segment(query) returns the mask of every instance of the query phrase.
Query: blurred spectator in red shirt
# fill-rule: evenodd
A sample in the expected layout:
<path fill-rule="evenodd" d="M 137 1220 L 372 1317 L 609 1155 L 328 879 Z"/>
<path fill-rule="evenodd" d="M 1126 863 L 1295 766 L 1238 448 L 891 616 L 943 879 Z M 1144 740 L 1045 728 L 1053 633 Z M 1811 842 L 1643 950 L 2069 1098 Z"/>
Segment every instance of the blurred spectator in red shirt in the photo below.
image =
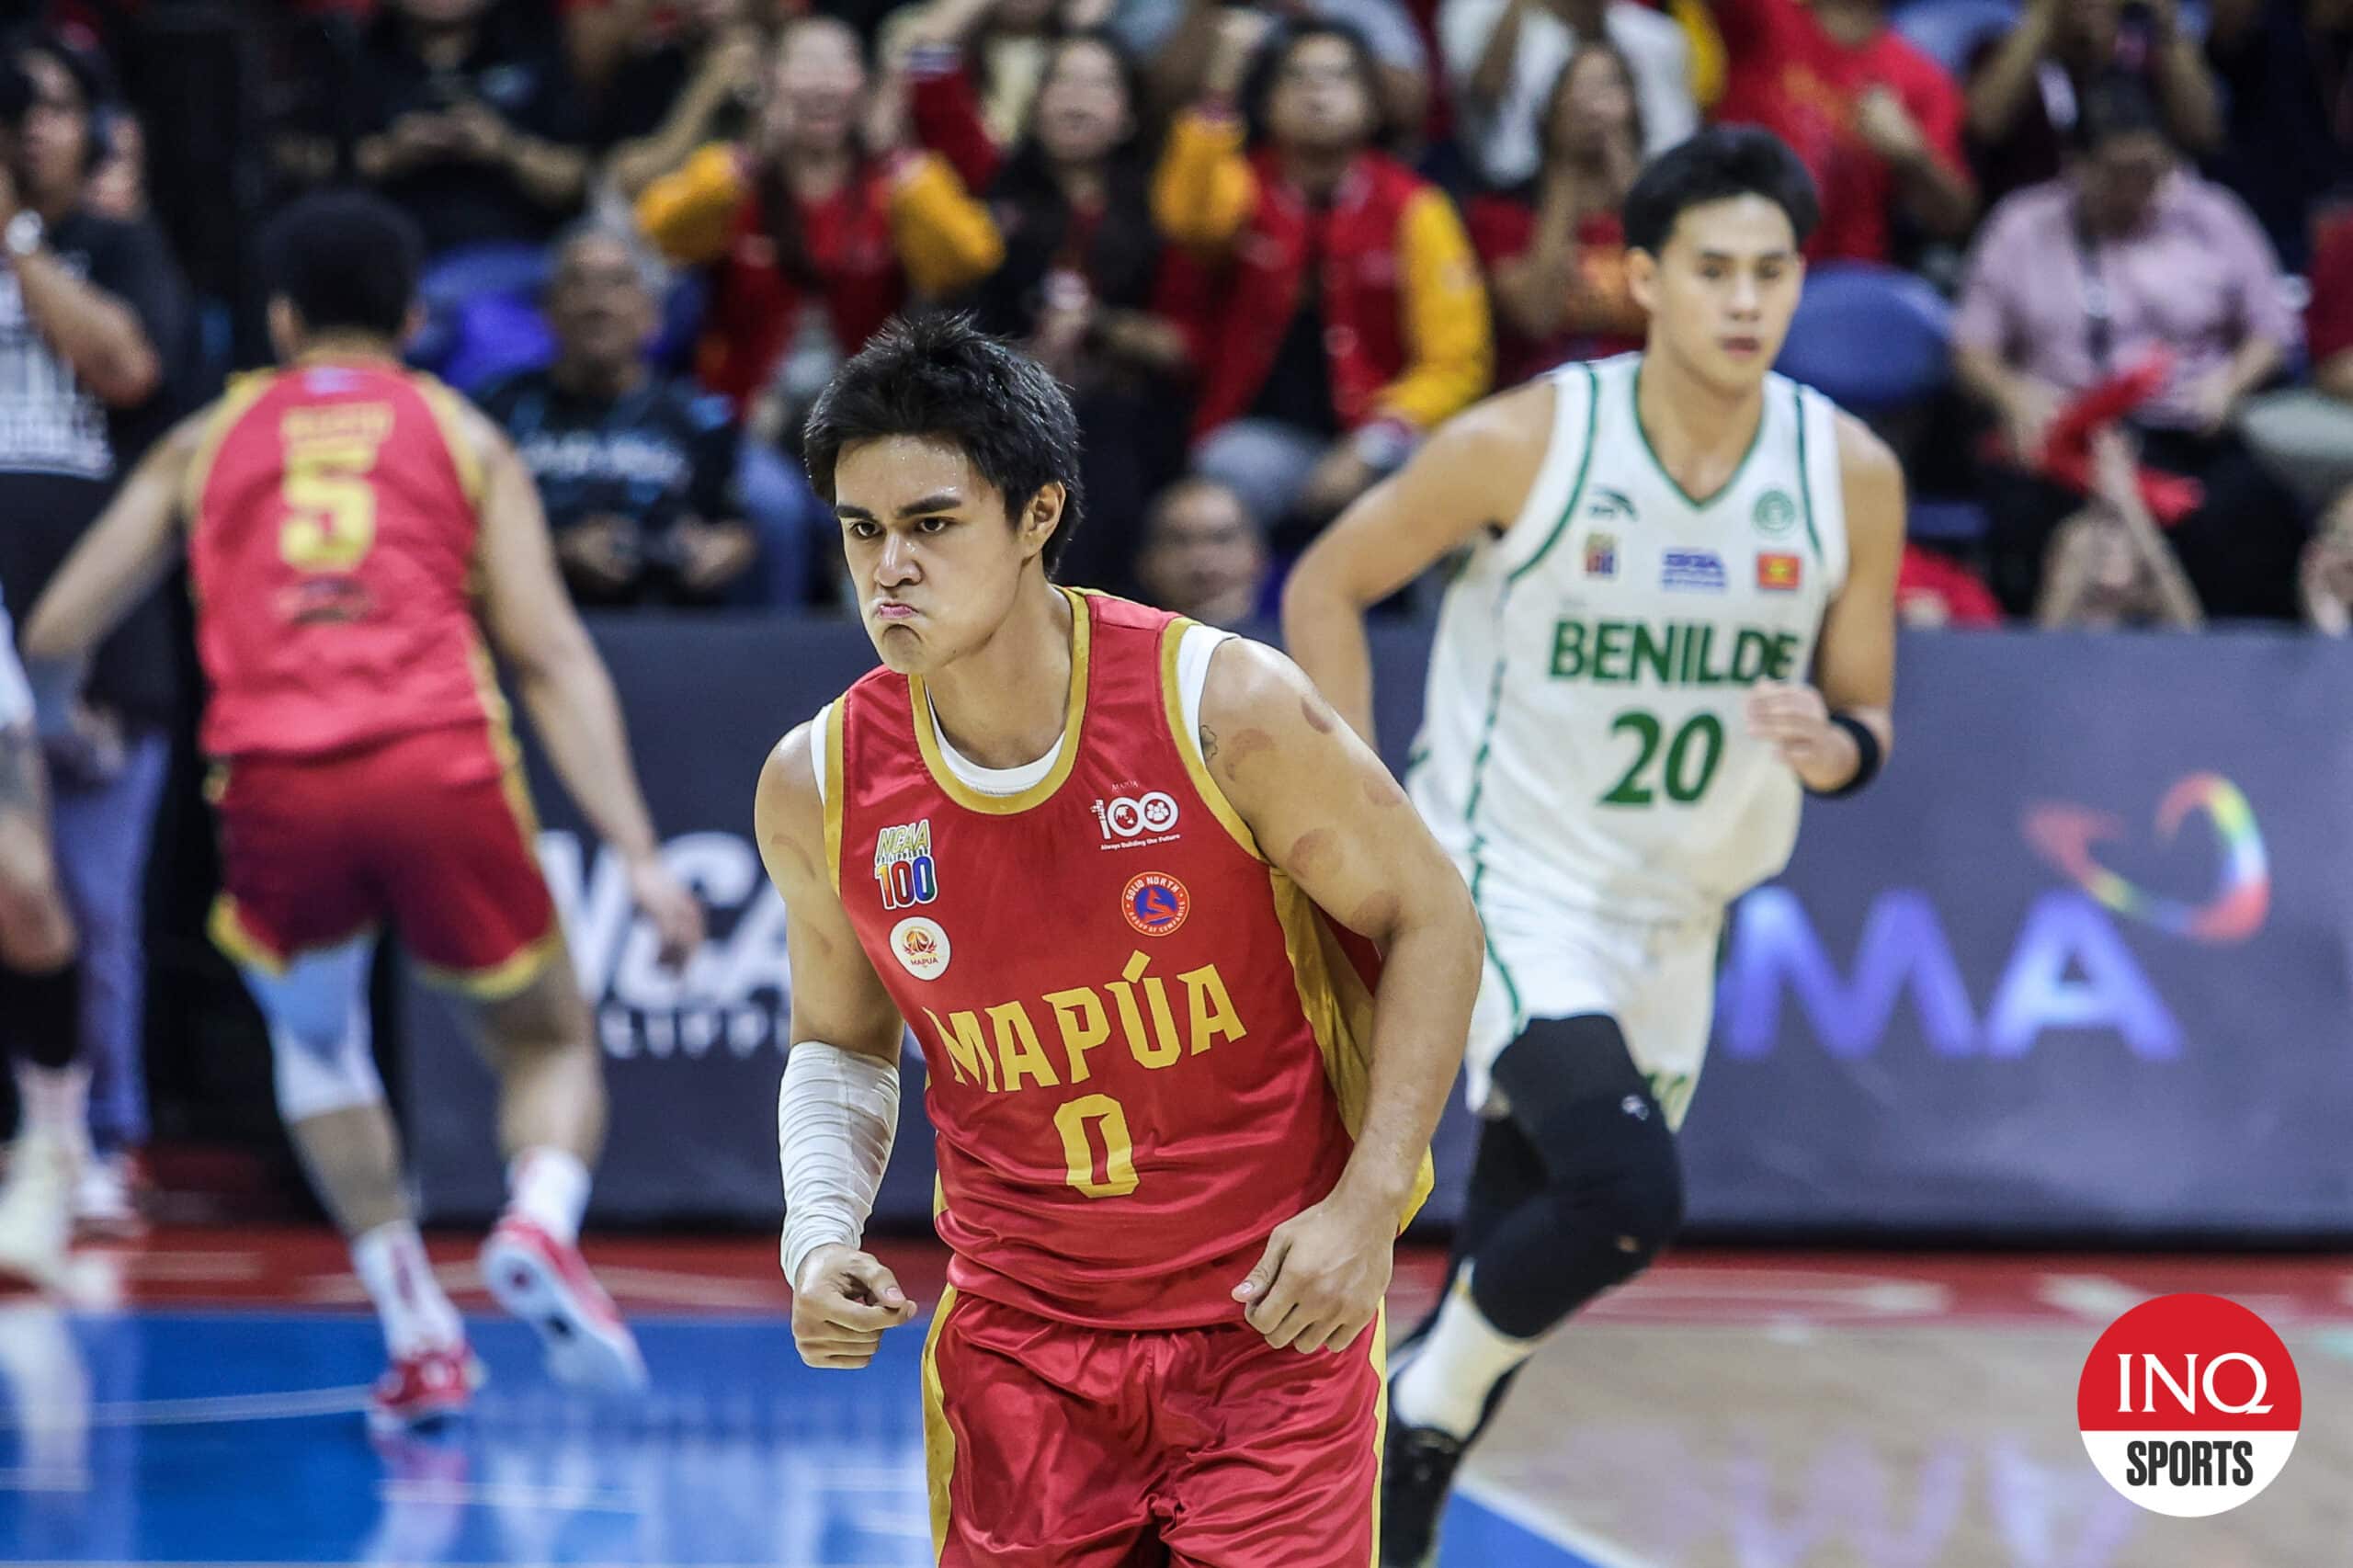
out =
<path fill-rule="evenodd" d="M 1631 73 L 1622 53 L 1605 41 L 1578 49 L 1563 70 L 1546 104 L 1544 162 L 1528 191 L 1473 199 L 1466 214 L 1469 230 L 1485 270 L 1496 321 L 1498 385 L 1513 385 L 1570 359 L 1600 358 L 1641 347 L 1645 316 L 1626 286 L 1620 208 L 1643 161 L 1643 127 Z"/>
<path fill-rule="evenodd" d="M 762 438 L 788 437 L 836 365 L 912 298 L 938 298 L 971 287 L 1000 263 L 1004 247 L 993 220 L 943 160 L 926 153 L 870 151 L 894 145 L 899 83 L 872 97 L 858 39 L 844 23 L 814 15 L 790 23 L 777 43 L 770 95 L 762 123 L 748 142 L 704 146 L 681 169 L 650 185 L 636 204 L 638 224 L 671 261 L 715 266 L 697 368 L 703 383 L 733 400 Z"/>
<path fill-rule="evenodd" d="M 1963 100 L 1943 69 L 1889 28 L 1878 0 L 1713 0 L 1728 61 L 1726 87 L 1714 117 L 1721 122 L 1759 124 L 1784 138 L 1804 162 L 1822 194 L 1822 222 L 1805 250 L 1811 259 L 1897 260 L 1893 217 L 1900 217 L 1926 237 L 1957 241 L 1966 236 L 1978 207 L 1962 145 Z"/>
<path fill-rule="evenodd" d="M 579 95 L 562 53 L 517 11 L 483 0 L 390 0 L 368 28 L 357 80 L 357 167 L 361 178 L 401 206 L 417 222 L 430 254 L 482 244 L 541 244 L 582 201 L 588 169 Z"/>
<path fill-rule="evenodd" d="M 2272 394 L 2251 406 L 2244 425 L 2249 441 L 2310 506 L 2324 513 L 2319 534 L 2306 558 L 2305 585 L 2309 609 L 2317 592 L 2327 611 L 2314 616 L 2330 631 L 2347 631 L 2347 608 L 2353 606 L 2353 209 L 2323 224 L 2312 267 L 2306 333 L 2312 372 L 2310 387 Z"/>
<path fill-rule="evenodd" d="M 1150 166 L 1138 142 L 1138 75 L 1111 34 L 1093 31 L 1059 40 L 1049 56 L 1028 129 L 989 188 L 989 205 L 1006 244 L 1006 261 L 973 293 L 975 310 L 986 328 L 1021 341 L 1070 388 L 1082 435 L 1082 472 L 1089 518 L 1059 565 L 1061 581 L 1125 590 L 1145 505 L 1180 470 L 1184 457 L 1187 351 L 1183 335 L 1159 310 L 1165 290 L 1164 250 L 1150 209 Z"/>
<path fill-rule="evenodd" d="M 2223 617 L 2291 614 L 2294 565 L 2304 534 L 2295 504 L 2248 452 L 2231 426 L 2244 398 L 2279 370 L 2297 335 L 2270 248 L 2243 202 L 2184 167 L 2165 138 L 2157 108 L 2137 83 L 2105 83 L 2086 99 L 2072 175 L 2012 195 L 1992 216 L 1976 244 L 1953 328 L 1955 366 L 1962 384 L 2003 419 L 2015 468 L 1990 471 L 1996 591 L 2016 613 L 2030 605 L 2050 531 L 2079 501 L 2035 475 L 2045 431 L 2061 406 L 2160 352 L 2173 367 L 2161 392 L 2132 414 L 2142 465 L 2199 481 L 2204 499 L 2168 536 L 2209 613 Z"/>
<path fill-rule="evenodd" d="M 1493 344 L 1485 292 L 1461 222 L 1447 196 L 1374 147 L 1376 69 L 1362 38 L 1342 24 L 1313 20 L 1286 28 L 1249 66 L 1247 128 L 1228 105 L 1250 41 L 1241 32 L 1229 37 L 1203 106 L 1177 119 L 1154 181 L 1154 210 L 1162 231 L 1185 250 L 1177 269 L 1188 295 L 1179 313 L 1200 376 L 1194 467 L 1232 485 L 1269 528 L 1286 518 L 1312 530 L 1405 460 L 1421 434 L 1483 394 L 1492 381 Z"/>
<path fill-rule="evenodd" d="M 1896 591 L 1896 608 L 1901 625 L 1922 629 L 1964 628 L 1974 629 L 1998 626 L 2003 619 L 1999 605 L 1983 581 L 1963 563 L 1941 553 L 1907 542 L 1902 558 Z"/>
<path fill-rule="evenodd" d="M 2056 177 L 2085 94 L 2100 80 L 2121 74 L 2143 80 L 2158 105 L 2175 145 L 2202 157 L 2222 141 L 2222 108 L 2218 86 L 2197 41 L 2183 28 L 2177 0 L 2029 0 L 2016 27 L 1978 51 L 1967 85 L 1968 143 L 1983 199 L 1988 208 L 2014 190 Z"/>

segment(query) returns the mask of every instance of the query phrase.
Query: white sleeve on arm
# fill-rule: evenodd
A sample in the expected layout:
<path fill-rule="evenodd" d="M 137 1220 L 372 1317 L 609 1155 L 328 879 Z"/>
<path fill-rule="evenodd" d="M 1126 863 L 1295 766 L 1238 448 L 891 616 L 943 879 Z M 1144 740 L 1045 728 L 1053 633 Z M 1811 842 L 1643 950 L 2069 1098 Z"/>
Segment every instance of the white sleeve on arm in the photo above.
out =
<path fill-rule="evenodd" d="M 779 1092 L 778 1114 L 779 1154 L 787 1211 L 779 1257 L 787 1278 L 798 1290 L 800 1267 L 812 1252 L 825 1244 L 858 1245 L 893 1144 L 900 1094 L 898 1064 L 813 1040 L 791 1047 Z"/>

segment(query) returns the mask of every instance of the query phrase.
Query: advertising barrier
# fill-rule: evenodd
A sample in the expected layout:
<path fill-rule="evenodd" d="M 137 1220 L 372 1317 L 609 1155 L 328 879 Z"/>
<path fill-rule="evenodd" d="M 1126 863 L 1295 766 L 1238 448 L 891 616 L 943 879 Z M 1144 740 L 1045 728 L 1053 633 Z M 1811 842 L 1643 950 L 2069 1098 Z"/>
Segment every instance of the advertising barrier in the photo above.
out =
<path fill-rule="evenodd" d="M 2353 648 L 2247 631 L 2193 637 L 1944 633 L 1907 636 L 1901 653 L 1896 749 L 1879 785 L 1850 801 L 1813 802 L 1789 872 L 1741 902 L 1726 925 L 1713 1048 L 1683 1136 L 1692 1222 L 1726 1230 L 2280 1233 L 2353 1230 Z M 620 688 L 665 853 L 712 908 L 711 938 L 682 978 L 660 971 L 615 856 L 588 837 L 535 749 L 529 766 L 543 824 L 540 848 L 605 1055 L 613 1114 L 592 1214 L 608 1221 L 705 1219 L 773 1224 L 779 1211 L 773 1106 L 788 1029 L 784 920 L 749 835 L 753 784 L 768 747 L 873 663 L 854 623 L 608 618 L 593 628 Z M 428 1214 L 477 1219 L 501 1200 L 492 1085 L 446 998 L 412 983 L 401 998 L 404 1119 Z M 1419 720 L 1427 630 L 1377 628 L 1375 650 L 1383 748 L 1396 766 Z M 928 1217 L 933 1171 L 911 1051 L 900 1141 L 878 1208 L 879 1223 L 913 1228 Z M 1450 1221 L 1476 1130 L 1458 1101 L 1439 1132 L 1439 1185 L 1422 1224 Z"/>

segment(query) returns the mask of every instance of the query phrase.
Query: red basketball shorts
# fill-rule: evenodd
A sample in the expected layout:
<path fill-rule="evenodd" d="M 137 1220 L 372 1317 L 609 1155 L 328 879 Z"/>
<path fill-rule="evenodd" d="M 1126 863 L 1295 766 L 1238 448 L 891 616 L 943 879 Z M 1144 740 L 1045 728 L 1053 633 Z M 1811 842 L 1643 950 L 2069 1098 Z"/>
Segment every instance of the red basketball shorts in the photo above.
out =
<path fill-rule="evenodd" d="M 942 1568 L 1360 1568 L 1372 1563 L 1384 1401 L 1383 1324 L 1378 1321 L 1346 1351 L 1308 1354 L 1273 1348 L 1249 1325 L 1120 1334 L 1067 1325 L 949 1290 L 941 1300 L 924 1354 L 923 1384 L 932 1530 Z"/>
<path fill-rule="evenodd" d="M 214 941 L 232 958 L 276 971 L 305 951 L 338 944 L 391 921 L 409 953 L 433 979 L 490 998 L 512 994 L 528 985 L 560 943 L 552 903 L 535 853 L 536 824 L 510 739 L 487 724 L 422 731 L 323 757 L 243 757 L 215 768 L 210 791 L 218 811 L 223 886 L 210 922 Z"/>

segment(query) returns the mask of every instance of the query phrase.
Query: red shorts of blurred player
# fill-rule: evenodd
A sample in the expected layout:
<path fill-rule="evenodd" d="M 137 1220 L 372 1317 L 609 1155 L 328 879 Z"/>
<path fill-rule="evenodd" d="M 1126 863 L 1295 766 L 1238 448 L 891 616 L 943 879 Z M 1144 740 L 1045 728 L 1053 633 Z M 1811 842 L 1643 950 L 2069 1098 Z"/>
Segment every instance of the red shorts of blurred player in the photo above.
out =
<path fill-rule="evenodd" d="M 1120 1334 L 1064 1324 L 950 1290 L 942 1297 L 924 1352 L 923 1386 L 933 1536 L 941 1568 L 1144 1568 L 1144 1564 L 1365 1568 L 1372 1562 L 1385 1386 L 1383 1324 L 1378 1321 L 1344 1352 L 1278 1350 L 1244 1322 L 1211 1328 Z"/>
<path fill-rule="evenodd" d="M 218 810 L 223 889 L 210 915 L 212 939 L 232 958 L 276 972 L 306 951 L 342 944 L 391 920 L 407 951 L 431 979 L 492 1000 L 524 990 L 561 944 L 552 902 L 535 852 L 536 822 L 509 735 L 488 722 L 421 731 L 322 757 L 242 757 L 216 767 L 208 790 Z"/>

